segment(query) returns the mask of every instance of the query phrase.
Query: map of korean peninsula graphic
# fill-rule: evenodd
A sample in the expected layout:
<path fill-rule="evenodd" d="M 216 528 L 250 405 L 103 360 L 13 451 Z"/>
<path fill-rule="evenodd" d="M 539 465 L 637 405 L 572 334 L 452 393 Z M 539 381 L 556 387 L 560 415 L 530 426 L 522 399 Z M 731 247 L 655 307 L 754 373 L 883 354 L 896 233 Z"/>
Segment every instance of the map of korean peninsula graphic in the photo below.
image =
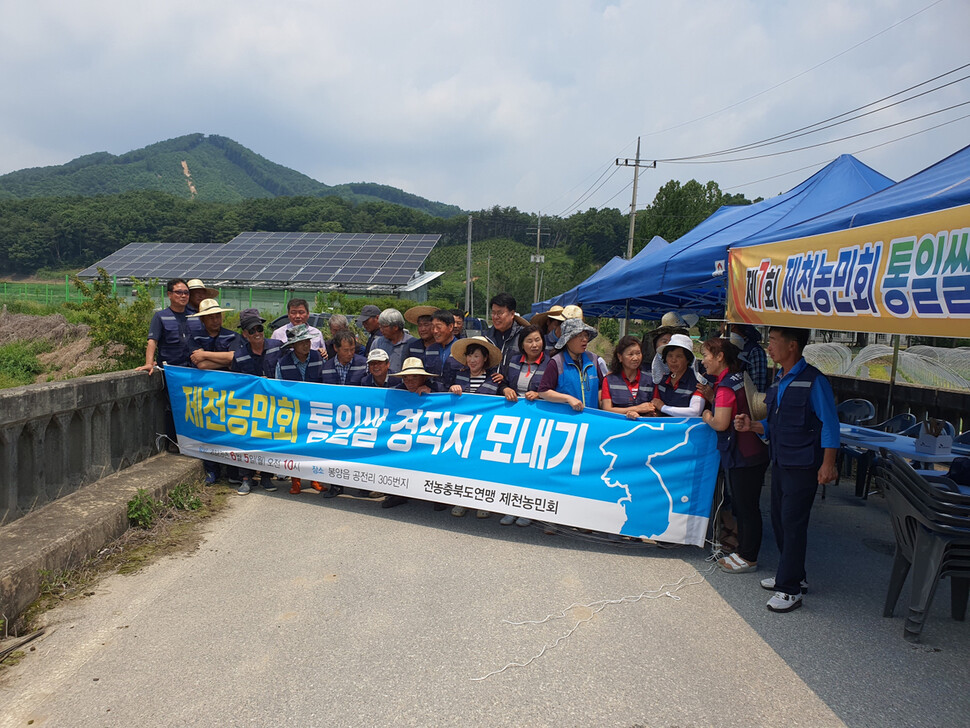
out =
<path fill-rule="evenodd" d="M 662 536 L 683 538 L 689 531 L 706 525 L 710 496 L 705 503 L 699 496 L 706 491 L 712 491 L 713 479 L 709 487 L 704 487 L 705 481 L 716 476 L 716 464 L 711 468 L 710 453 L 715 450 L 716 434 L 701 421 L 687 427 L 682 438 L 663 450 L 656 451 L 650 446 L 651 434 L 663 432 L 668 425 L 682 425 L 692 421 L 684 419 L 670 419 L 665 421 L 643 423 L 622 434 L 610 437 L 602 442 L 600 449 L 610 462 L 600 478 L 608 487 L 621 489 L 625 494 L 616 502 L 622 506 L 627 518 L 620 533 L 636 537 L 658 538 Z M 671 484 L 677 484 L 682 490 L 684 482 L 692 482 L 691 496 L 684 495 L 675 500 L 671 495 Z M 638 483 L 635 488 L 623 481 L 625 473 L 636 473 Z M 698 518 L 702 519 L 701 523 L 691 523 Z"/>

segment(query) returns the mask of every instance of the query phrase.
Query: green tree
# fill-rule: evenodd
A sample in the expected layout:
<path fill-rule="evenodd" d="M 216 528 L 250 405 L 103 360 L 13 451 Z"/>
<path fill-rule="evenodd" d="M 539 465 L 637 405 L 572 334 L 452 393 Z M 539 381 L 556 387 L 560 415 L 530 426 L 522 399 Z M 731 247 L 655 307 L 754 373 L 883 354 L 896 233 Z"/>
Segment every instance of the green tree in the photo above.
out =
<path fill-rule="evenodd" d="M 692 179 L 682 185 L 678 180 L 671 180 L 658 190 L 653 202 L 637 216 L 637 229 L 634 246 L 635 253 L 641 250 L 654 236 L 659 235 L 669 242 L 674 242 L 706 219 L 724 204 L 752 204 L 741 195 L 724 195 L 715 181 L 709 181 L 704 185 Z"/>
<path fill-rule="evenodd" d="M 117 361 L 121 368 L 133 368 L 144 363 L 146 335 L 155 306 L 148 289 L 158 284 L 155 280 L 145 283 L 133 280 L 134 301 L 127 302 L 116 295 L 110 278 L 104 268 L 98 268 L 98 277 L 88 284 L 75 277 L 73 283 L 86 298 L 79 306 L 83 320 L 91 326 L 90 333 L 95 346 L 100 346 L 106 359 L 111 358 Z"/>

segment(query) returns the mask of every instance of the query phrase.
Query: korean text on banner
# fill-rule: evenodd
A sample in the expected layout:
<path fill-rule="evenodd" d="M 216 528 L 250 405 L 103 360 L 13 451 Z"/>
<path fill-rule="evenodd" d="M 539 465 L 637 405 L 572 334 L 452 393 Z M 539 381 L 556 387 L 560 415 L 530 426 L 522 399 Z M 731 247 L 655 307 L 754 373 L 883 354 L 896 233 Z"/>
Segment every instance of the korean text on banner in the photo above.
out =
<path fill-rule="evenodd" d="M 565 406 L 542 402 L 507 402 L 503 397 L 441 394 L 418 396 L 405 391 L 270 380 L 244 375 L 169 366 L 165 370 L 181 453 L 255 470 L 522 516 L 606 532 L 698 545 L 704 542 L 719 463 L 715 433 L 698 418 L 651 418 L 633 421 L 619 415 L 593 410 L 577 413 Z"/>
<path fill-rule="evenodd" d="M 756 324 L 937 336 L 970 336 L 970 205 L 820 235 L 729 250 L 730 280 L 727 314 L 730 319 Z"/>

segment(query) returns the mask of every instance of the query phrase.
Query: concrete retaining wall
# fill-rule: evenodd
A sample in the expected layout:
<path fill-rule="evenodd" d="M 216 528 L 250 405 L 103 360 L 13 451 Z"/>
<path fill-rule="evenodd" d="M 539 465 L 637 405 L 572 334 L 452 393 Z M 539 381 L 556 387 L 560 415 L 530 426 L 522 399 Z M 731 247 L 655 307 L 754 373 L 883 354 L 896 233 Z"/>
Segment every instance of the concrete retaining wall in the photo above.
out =
<path fill-rule="evenodd" d="M 164 412 L 167 399 L 160 371 L 150 377 L 143 372 L 127 371 L 84 377 L 72 380 L 0 390 L 0 524 L 7 523 L 95 481 L 157 453 L 156 433 L 164 432 Z"/>

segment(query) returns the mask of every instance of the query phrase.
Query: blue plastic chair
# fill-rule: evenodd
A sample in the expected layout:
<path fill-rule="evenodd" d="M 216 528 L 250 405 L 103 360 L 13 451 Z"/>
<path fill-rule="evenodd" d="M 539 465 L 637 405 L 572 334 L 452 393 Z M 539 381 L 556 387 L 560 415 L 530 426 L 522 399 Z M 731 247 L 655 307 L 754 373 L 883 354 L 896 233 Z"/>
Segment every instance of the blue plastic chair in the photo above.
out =
<path fill-rule="evenodd" d="M 862 425 L 875 419 L 876 415 L 876 409 L 873 403 L 864 399 L 852 399 L 841 402 L 837 407 L 837 413 L 839 421 L 846 424 L 855 425 Z"/>

